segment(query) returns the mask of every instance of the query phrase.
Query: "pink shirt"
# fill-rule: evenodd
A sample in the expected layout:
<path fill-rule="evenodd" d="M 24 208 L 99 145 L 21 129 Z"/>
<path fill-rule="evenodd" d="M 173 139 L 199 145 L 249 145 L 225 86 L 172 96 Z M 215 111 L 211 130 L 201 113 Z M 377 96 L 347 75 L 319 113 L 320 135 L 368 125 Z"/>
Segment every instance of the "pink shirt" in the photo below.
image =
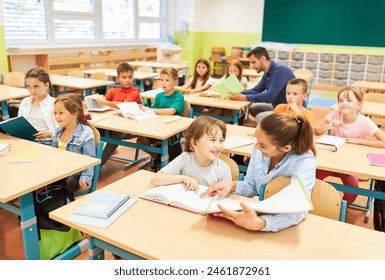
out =
<path fill-rule="evenodd" d="M 334 130 L 333 135 L 346 138 L 358 138 L 363 139 L 367 134 L 373 136 L 379 128 L 377 126 L 371 119 L 363 115 L 359 114 L 358 118 L 352 123 L 348 124 L 343 124 L 333 129 Z M 326 121 L 330 122 L 335 119 L 340 120 L 342 119 L 342 115 L 338 109 L 331 111 L 326 117 Z"/>

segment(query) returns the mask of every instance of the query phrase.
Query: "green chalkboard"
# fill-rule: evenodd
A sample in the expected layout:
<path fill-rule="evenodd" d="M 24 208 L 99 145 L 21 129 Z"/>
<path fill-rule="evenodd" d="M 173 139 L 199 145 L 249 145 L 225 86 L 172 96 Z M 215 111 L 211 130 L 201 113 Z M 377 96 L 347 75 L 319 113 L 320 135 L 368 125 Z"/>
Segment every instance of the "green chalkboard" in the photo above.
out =
<path fill-rule="evenodd" d="M 385 47 L 385 0 L 369 0 L 365 1 L 351 0 L 265 0 L 262 37 L 262 41 L 301 44 L 314 44 L 335 45 L 356 46 Z"/>

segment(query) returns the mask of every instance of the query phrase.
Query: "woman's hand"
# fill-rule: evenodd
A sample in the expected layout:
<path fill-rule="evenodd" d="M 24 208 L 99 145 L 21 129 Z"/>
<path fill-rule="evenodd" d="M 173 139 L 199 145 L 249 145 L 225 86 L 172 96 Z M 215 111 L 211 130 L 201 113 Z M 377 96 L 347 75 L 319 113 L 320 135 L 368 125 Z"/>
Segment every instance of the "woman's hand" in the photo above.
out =
<path fill-rule="evenodd" d="M 229 182 L 218 182 L 211 185 L 206 191 L 201 194 L 201 197 L 203 197 L 207 195 L 211 195 L 209 196 L 215 195 L 219 198 L 227 196 L 230 192 L 234 192 L 236 187 L 236 182 L 232 181 L 227 181 Z"/>
<path fill-rule="evenodd" d="M 241 202 L 240 204 L 242 208 L 242 211 L 235 211 L 229 210 L 218 204 L 219 209 L 223 212 L 219 213 L 215 213 L 214 216 L 222 217 L 232 221 L 233 222 L 237 225 L 246 229 L 251 230 L 258 231 L 264 228 L 266 224 L 266 221 L 262 218 L 260 218 L 254 210 L 245 203 Z"/>

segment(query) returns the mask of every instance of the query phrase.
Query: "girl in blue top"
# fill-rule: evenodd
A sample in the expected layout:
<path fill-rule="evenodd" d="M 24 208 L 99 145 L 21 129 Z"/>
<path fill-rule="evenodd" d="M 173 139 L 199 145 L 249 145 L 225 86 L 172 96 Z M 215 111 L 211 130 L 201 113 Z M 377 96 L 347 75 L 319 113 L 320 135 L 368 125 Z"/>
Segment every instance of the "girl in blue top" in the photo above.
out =
<path fill-rule="evenodd" d="M 202 196 L 215 194 L 219 197 L 227 196 L 230 192 L 240 195 L 251 197 L 259 195 L 260 187 L 266 184 L 276 177 L 281 176 L 291 177 L 292 180 L 300 178 L 305 187 L 310 194 L 315 182 L 315 178 L 316 162 L 315 158 L 316 152 L 313 140 L 313 131 L 311 125 L 307 119 L 301 115 L 294 117 L 284 114 L 277 113 L 266 117 L 257 125 L 256 132 L 257 143 L 253 149 L 250 161 L 244 181 L 219 182 L 212 185 Z M 259 215 L 244 203 L 241 203 L 243 210 L 239 212 L 229 210 L 223 207 L 219 206 L 222 212 L 214 215 L 230 219 L 236 224 L 249 230 L 264 231 L 271 231 L 275 232 L 300 223 L 305 217 L 307 213 L 303 212 L 284 214 L 264 214 Z"/>
<path fill-rule="evenodd" d="M 60 127 L 55 130 L 52 136 L 52 145 L 61 149 L 89 156 L 95 157 L 95 140 L 93 131 L 88 122 L 84 120 L 84 112 L 81 98 L 74 94 L 60 94 L 57 98 L 54 105 L 54 110 L 55 118 Z M 66 188 L 72 193 L 77 190 L 82 191 L 89 189 L 91 187 L 91 183 L 94 171 L 94 167 L 91 167 L 83 171 L 68 177 L 65 184 Z"/>

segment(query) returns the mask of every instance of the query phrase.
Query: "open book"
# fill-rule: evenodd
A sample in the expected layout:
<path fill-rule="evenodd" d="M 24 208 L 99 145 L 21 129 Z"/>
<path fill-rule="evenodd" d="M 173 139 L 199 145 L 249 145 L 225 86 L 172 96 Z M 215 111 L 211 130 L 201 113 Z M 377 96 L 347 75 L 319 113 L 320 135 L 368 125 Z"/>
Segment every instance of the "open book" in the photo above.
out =
<path fill-rule="evenodd" d="M 138 121 L 147 119 L 156 118 L 156 115 L 154 111 L 150 110 L 146 110 L 144 111 L 140 109 L 139 105 L 135 102 L 126 102 L 118 104 L 117 105 L 119 109 L 120 109 L 121 115 L 127 118 L 133 119 Z"/>
<path fill-rule="evenodd" d="M 9 135 L 27 140 L 34 141 L 35 139 L 36 138 L 32 135 L 38 132 L 27 119 L 22 116 L 18 116 L 20 117 L 11 118 L 4 121 L 0 122 L 0 133 L 1 131 Z"/>
<path fill-rule="evenodd" d="M 185 94 L 187 93 L 187 89 L 179 86 L 176 86 L 175 89 L 180 92 L 180 93 Z"/>
<path fill-rule="evenodd" d="M 201 97 L 206 97 L 217 98 L 221 98 L 221 97 L 218 92 L 210 90 L 205 90 L 207 91 L 200 92 L 198 95 Z"/>
<path fill-rule="evenodd" d="M 218 198 L 215 196 L 210 196 L 200 197 L 200 194 L 207 190 L 207 187 L 200 185 L 197 193 L 186 188 L 184 184 L 171 184 L 173 185 L 159 186 L 152 189 L 143 194 L 140 198 L 149 200 L 201 214 L 206 214 L 220 212 L 218 204 L 231 210 L 241 210 L 240 201 L 227 198 Z M 251 208 L 260 213 L 289 213 L 305 211 L 313 209 L 312 205 L 307 192 L 299 180 L 295 180 L 295 181 L 274 195 L 263 201 L 256 203 L 250 202 L 246 202 Z"/>
<path fill-rule="evenodd" d="M 9 150 L 10 152 L 11 146 L 9 143 L 1 143 L 0 141 L 0 156 L 2 156 L 8 154 Z"/>
<path fill-rule="evenodd" d="M 322 148 L 327 149 L 334 152 L 341 148 L 346 142 L 346 139 L 341 137 L 329 135 L 322 135 L 321 137 L 316 140 L 315 139 L 316 147 L 318 148 Z"/>
<path fill-rule="evenodd" d="M 84 99 L 89 111 L 103 112 L 104 111 L 112 109 L 111 107 L 103 105 L 99 105 L 95 100 L 97 98 L 103 97 L 101 95 L 97 94 L 92 94 L 94 95 L 87 96 L 86 95 Z"/>
<path fill-rule="evenodd" d="M 231 136 L 226 138 L 223 146 L 225 150 L 248 145 L 252 144 L 256 141 L 255 140 L 239 135 L 235 135 L 237 136 Z"/>
<path fill-rule="evenodd" d="M 122 205 L 131 197 L 128 195 L 119 194 L 104 192 L 99 192 L 92 198 L 78 208 L 75 212 L 75 214 L 80 215 L 92 217 L 99 218 L 107 219 Z"/>
<path fill-rule="evenodd" d="M 230 93 L 239 93 L 245 89 L 244 87 L 234 74 L 232 74 L 223 81 L 215 85 L 214 86 L 214 87 L 222 98 L 226 99 L 230 97 Z"/>

